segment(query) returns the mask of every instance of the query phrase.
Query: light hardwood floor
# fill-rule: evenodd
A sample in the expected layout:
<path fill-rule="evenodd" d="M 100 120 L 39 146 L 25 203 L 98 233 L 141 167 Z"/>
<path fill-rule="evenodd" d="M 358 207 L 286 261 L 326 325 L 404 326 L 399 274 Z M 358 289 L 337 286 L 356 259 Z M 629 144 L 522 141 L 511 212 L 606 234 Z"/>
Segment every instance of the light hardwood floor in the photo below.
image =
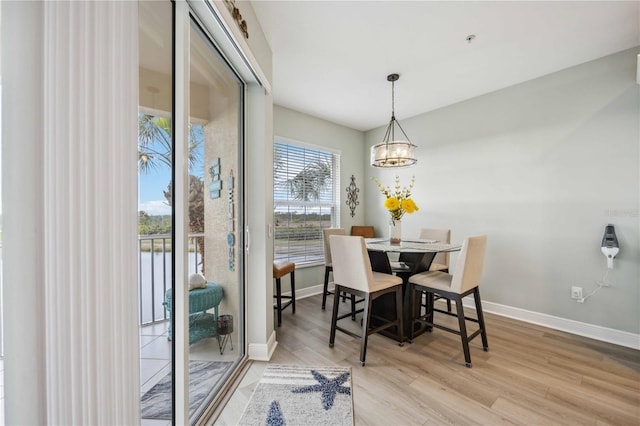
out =
<path fill-rule="evenodd" d="M 459 336 L 439 330 L 424 334 L 401 347 L 394 341 L 379 335 L 370 336 L 365 368 L 359 365 L 359 340 L 338 332 L 334 348 L 328 347 L 331 296 L 326 311 L 321 311 L 321 295 L 298 300 L 296 316 L 287 309 L 283 315 L 283 325 L 277 331 L 278 346 L 270 363 L 278 364 L 325 365 L 352 366 L 355 425 L 397 425 L 476 424 L 489 425 L 510 424 L 533 425 L 640 425 L 640 351 L 617 346 L 486 313 L 485 317 L 490 351 L 483 352 L 479 336 L 471 342 L 472 369 L 465 368 Z M 221 425 L 237 424 L 266 364 L 255 361 L 215 423 Z M 453 328 L 457 321 L 453 318 L 450 323 Z M 347 304 L 341 304 L 341 309 L 347 309 Z"/>

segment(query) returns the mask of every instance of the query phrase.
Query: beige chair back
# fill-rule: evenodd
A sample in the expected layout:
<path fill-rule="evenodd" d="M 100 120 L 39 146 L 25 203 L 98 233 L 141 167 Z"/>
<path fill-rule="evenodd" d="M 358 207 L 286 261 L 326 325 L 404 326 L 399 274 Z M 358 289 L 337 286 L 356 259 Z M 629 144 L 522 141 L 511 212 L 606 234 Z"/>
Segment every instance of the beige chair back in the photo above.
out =
<path fill-rule="evenodd" d="M 447 243 L 447 244 L 451 242 L 451 229 L 440 229 L 422 228 L 420 234 L 419 238 L 422 239 L 432 240 L 436 240 L 441 243 Z M 436 254 L 432 263 L 435 263 L 447 266 L 449 266 L 449 252 L 441 252 Z"/>
<path fill-rule="evenodd" d="M 348 236 L 332 235 L 330 238 L 330 249 L 332 254 L 334 283 L 357 290 L 369 292 L 371 285 L 374 281 L 370 262 L 365 243 L 363 238 L 358 236 Z"/>
<path fill-rule="evenodd" d="M 483 266 L 486 248 L 487 236 L 482 234 L 482 236 L 470 237 L 464 240 L 456 265 L 452 278 L 451 287 L 452 292 L 462 293 L 474 287 L 479 286 L 483 270 Z"/>
<path fill-rule="evenodd" d="M 346 235 L 345 229 L 341 228 L 324 228 L 323 231 L 324 250 L 325 266 L 332 266 L 332 260 L 330 248 L 330 242 L 329 235 Z"/>

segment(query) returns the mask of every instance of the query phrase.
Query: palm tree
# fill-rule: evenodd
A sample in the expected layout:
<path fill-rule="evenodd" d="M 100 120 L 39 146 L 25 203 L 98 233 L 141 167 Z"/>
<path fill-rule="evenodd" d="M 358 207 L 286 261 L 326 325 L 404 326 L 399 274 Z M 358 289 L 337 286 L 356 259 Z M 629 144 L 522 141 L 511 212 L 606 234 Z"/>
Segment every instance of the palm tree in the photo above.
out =
<path fill-rule="evenodd" d="M 172 152 L 171 119 L 140 113 L 139 118 L 138 147 L 139 158 L 138 163 L 140 173 L 147 173 L 161 167 L 172 168 Z M 200 153 L 199 148 L 204 139 L 202 126 L 189 125 L 189 162 L 190 176 L 188 201 L 189 205 L 189 230 L 193 233 L 204 233 L 204 179 L 194 174 L 193 170 L 200 161 Z M 168 205 L 172 205 L 173 198 L 172 183 L 169 182 L 167 190 L 163 192 Z M 204 272 L 204 238 L 200 237 L 197 242 L 201 255 L 201 271 Z"/>
<path fill-rule="evenodd" d="M 274 160 L 274 175 L 275 185 L 286 189 L 295 200 L 304 201 L 314 201 L 319 199 L 322 193 L 327 187 L 331 179 L 332 166 L 329 160 L 323 159 L 318 159 L 313 162 L 306 164 L 304 168 L 291 178 L 287 178 L 286 171 L 286 160 L 282 158 L 277 151 Z"/>
<path fill-rule="evenodd" d="M 191 233 L 204 233 L 204 181 L 196 176 L 190 174 L 189 179 L 189 196 L 188 200 L 189 204 L 189 228 Z M 201 254 L 201 261 L 200 259 L 201 270 L 204 274 L 205 264 L 205 254 L 204 237 L 198 237 L 197 240 L 198 249 Z M 172 203 L 172 182 L 170 182 L 167 187 L 167 191 L 162 191 L 170 206 Z"/>
<path fill-rule="evenodd" d="M 318 200 L 322 192 L 327 186 L 331 177 L 332 167 L 328 160 L 319 159 L 314 162 L 308 164 L 297 174 L 292 178 L 285 181 L 285 184 L 294 198 L 301 201 L 307 201 Z"/>
<path fill-rule="evenodd" d="M 147 173 L 160 167 L 172 167 L 172 154 L 171 121 L 169 118 L 161 117 L 140 113 L 139 118 L 138 142 L 139 164 L 139 171 L 143 173 Z M 189 167 L 191 171 L 200 160 L 199 147 L 203 140 L 203 132 L 201 126 L 196 126 L 189 124 Z"/>
<path fill-rule="evenodd" d="M 274 185 L 285 189 L 296 200 L 305 202 L 316 201 L 320 200 L 326 189 L 330 186 L 332 177 L 332 163 L 329 159 L 320 158 L 308 163 L 291 178 L 287 177 L 287 162 L 277 150 L 274 159 Z M 299 235 L 306 239 L 315 239 L 320 238 L 322 232 L 318 229 L 308 229 L 306 224 L 297 231 L 288 219 L 286 225 L 280 229 L 276 228 L 276 234 L 287 235 L 291 235 L 300 231 Z M 274 218 L 277 228 L 279 225 L 277 209 L 274 213 Z M 305 213 L 305 218 L 309 218 L 308 213 Z"/>

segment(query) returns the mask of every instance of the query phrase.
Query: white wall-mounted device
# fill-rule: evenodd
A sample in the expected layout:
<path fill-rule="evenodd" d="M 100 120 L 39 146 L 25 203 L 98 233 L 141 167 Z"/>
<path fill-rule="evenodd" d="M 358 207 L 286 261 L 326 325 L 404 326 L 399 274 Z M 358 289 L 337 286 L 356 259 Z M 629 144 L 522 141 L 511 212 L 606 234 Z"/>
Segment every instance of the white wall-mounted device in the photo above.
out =
<path fill-rule="evenodd" d="M 619 244 L 616 235 L 614 227 L 612 224 L 608 224 L 605 229 L 604 235 L 602 240 L 601 247 L 602 252 L 607 258 L 607 265 L 609 269 L 613 269 L 613 260 L 619 251 Z"/>
<path fill-rule="evenodd" d="M 576 300 L 576 302 L 582 303 L 592 296 L 602 288 L 611 287 L 612 283 L 608 282 L 607 277 L 608 273 L 613 267 L 613 260 L 619 251 L 619 245 L 613 224 L 608 224 L 605 229 L 601 245 L 601 250 L 607 259 L 607 268 L 602 280 L 596 281 L 597 286 L 594 290 L 584 296 L 582 292 L 582 287 L 572 286 L 571 289 L 571 297 Z"/>

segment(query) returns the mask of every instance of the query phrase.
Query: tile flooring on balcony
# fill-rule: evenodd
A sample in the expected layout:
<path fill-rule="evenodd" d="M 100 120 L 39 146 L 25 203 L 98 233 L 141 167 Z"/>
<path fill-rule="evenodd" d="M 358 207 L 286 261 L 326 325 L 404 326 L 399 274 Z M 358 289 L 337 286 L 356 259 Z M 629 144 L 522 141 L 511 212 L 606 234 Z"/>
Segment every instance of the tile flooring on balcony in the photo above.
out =
<path fill-rule="evenodd" d="M 168 321 L 140 327 L 140 372 L 141 396 L 150 389 L 166 375 L 171 371 L 171 342 L 167 338 L 167 331 Z M 190 360 L 220 361 L 235 361 L 238 356 L 235 339 L 233 343 L 234 347 L 233 351 L 229 342 L 221 356 L 217 338 L 206 338 L 190 345 Z M 156 420 L 142 419 L 142 425 L 171 425 L 171 420 Z"/>

